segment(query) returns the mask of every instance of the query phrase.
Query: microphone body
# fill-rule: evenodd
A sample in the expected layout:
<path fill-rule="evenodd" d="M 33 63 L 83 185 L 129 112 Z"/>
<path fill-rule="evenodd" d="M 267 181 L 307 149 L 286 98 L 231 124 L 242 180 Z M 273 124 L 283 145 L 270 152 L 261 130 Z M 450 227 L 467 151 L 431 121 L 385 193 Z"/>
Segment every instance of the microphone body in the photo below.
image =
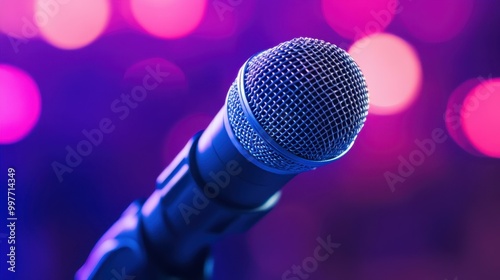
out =
<path fill-rule="evenodd" d="M 197 259 L 199 252 L 207 252 L 207 247 L 219 238 L 228 234 L 243 232 L 247 230 L 276 205 L 280 195 L 279 190 L 296 174 L 278 174 L 269 172 L 258 167 L 241 154 L 234 145 L 224 124 L 224 109 L 222 109 L 203 133 L 194 136 L 182 151 L 157 179 L 157 191 L 145 202 L 141 213 L 144 219 L 144 229 L 155 255 L 165 263 L 161 264 L 172 272 L 189 273 L 191 260 Z"/>
<path fill-rule="evenodd" d="M 162 279 L 159 275 L 173 279 L 210 279 L 211 265 L 209 246 L 222 236 L 246 231 L 277 204 L 280 196 L 280 189 L 297 174 L 277 174 L 264 170 L 250 161 L 236 148 L 224 123 L 225 108 L 222 108 L 204 132 L 197 133 L 157 178 L 156 189 L 144 203 L 134 202 L 96 245 L 87 261 L 77 274 L 77 279 L 112 279 L 117 272 L 143 279 Z"/>
<path fill-rule="evenodd" d="M 297 38 L 255 55 L 244 64 L 229 91 L 225 104 L 205 130 L 193 136 L 182 150 L 157 178 L 156 189 L 147 200 L 133 202 L 119 219 L 99 240 L 85 263 L 76 274 L 76 279 L 135 279 L 204 280 L 211 279 L 213 264 L 210 253 L 210 245 L 225 235 L 246 231 L 273 208 L 279 200 L 281 188 L 296 175 L 326 164 L 340 157 L 350 149 L 366 118 L 368 106 L 368 94 L 363 76 L 357 66 L 347 53 L 333 45 L 316 39 Z"/>

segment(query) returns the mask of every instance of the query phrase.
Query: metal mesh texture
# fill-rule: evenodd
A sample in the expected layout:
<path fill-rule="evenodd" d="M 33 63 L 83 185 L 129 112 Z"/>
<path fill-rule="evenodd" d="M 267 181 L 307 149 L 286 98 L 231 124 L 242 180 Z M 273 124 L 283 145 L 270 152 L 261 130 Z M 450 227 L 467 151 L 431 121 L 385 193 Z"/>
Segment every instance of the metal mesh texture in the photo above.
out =
<path fill-rule="evenodd" d="M 229 122 L 237 139 L 246 150 L 259 161 L 270 167 L 291 172 L 301 172 L 312 169 L 320 162 L 337 158 L 348 150 L 362 127 L 367 116 L 368 104 L 368 92 L 364 78 L 358 66 L 346 52 L 334 45 L 320 40 L 307 38 L 297 38 L 267 50 L 250 59 L 247 63 L 244 75 L 245 92 L 248 105 L 256 121 L 264 130 L 280 147 L 304 160 L 299 161 L 290 159 L 271 146 L 255 130 L 242 109 L 241 96 L 236 84 L 233 84 L 229 92 L 227 101 Z"/>

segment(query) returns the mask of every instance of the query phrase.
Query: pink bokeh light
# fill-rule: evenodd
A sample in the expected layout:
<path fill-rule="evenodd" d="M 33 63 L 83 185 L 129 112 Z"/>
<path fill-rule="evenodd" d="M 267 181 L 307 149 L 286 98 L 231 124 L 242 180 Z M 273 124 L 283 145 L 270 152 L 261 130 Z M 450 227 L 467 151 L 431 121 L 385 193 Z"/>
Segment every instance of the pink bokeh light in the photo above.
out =
<path fill-rule="evenodd" d="M 110 16 L 110 3 L 106 0 L 91 0 L 51 1 L 52 5 L 48 6 L 46 0 L 37 0 L 35 8 L 36 18 L 36 22 L 45 40 L 56 47 L 64 49 L 75 49 L 83 47 L 91 43 L 98 38 L 107 26 Z"/>
<path fill-rule="evenodd" d="M 0 32 L 16 38 L 28 39 L 37 36 L 38 30 L 33 22 L 34 6 L 34 0 L 18 0 L 16 1 L 1 1 L 0 18 Z"/>
<path fill-rule="evenodd" d="M 173 160 L 178 153 L 196 133 L 206 129 L 206 128 L 213 118 L 214 117 L 203 113 L 194 113 L 183 118 L 173 125 L 166 137 L 164 142 L 163 157 L 166 162 Z"/>
<path fill-rule="evenodd" d="M 468 105 L 467 103 L 467 107 L 463 108 L 465 104 L 464 101 L 467 95 L 476 87 L 482 82 L 479 79 L 475 78 L 466 81 L 461 84 L 453 91 L 448 100 L 448 102 L 444 117 L 445 122 L 447 130 L 452 139 L 464 150 L 468 152 L 473 155 L 480 156 L 481 154 L 470 142 L 464 131 L 462 119 L 461 115 L 463 112 L 467 112 Z"/>
<path fill-rule="evenodd" d="M 137 85 L 142 85 L 145 81 L 145 77 L 149 77 L 151 72 L 161 72 L 163 76 L 159 77 L 161 81 L 152 80 L 146 82 L 154 84 L 151 90 L 151 97 L 157 97 L 162 98 L 168 96 L 179 96 L 187 93 L 188 87 L 187 79 L 185 74 L 177 65 L 172 62 L 160 57 L 154 57 L 142 60 L 134 64 L 127 69 L 124 75 L 122 83 L 124 93 L 125 92 L 132 92 Z"/>
<path fill-rule="evenodd" d="M 464 101 L 464 106 L 462 107 L 461 116 L 464 131 L 470 142 L 478 151 L 487 156 L 500 158 L 500 78 L 496 78 L 482 83 L 474 88 L 467 96 Z"/>
<path fill-rule="evenodd" d="M 402 11 L 399 17 L 406 28 L 414 37 L 427 42 L 441 42 L 449 40 L 456 36 L 462 31 L 469 20 L 474 6 L 474 0 L 463 0 L 459 1 L 451 0 L 443 0 L 439 1 L 431 0 L 420 0 L 416 1 L 410 0 L 401 0 Z"/>
<path fill-rule="evenodd" d="M 0 63 L 0 144 L 11 144 L 19 141 L 25 137 L 33 128 L 37 122 L 39 118 L 41 110 L 41 99 L 38 87 L 32 78 L 25 72 L 15 67 Z"/>
<path fill-rule="evenodd" d="M 357 40 L 371 34 L 384 31 L 387 26 L 391 23 L 395 15 L 402 10 L 397 0 L 353 0 L 349 1 L 335 0 L 322 0 L 322 9 L 325 19 L 332 29 L 345 38 Z"/>
<path fill-rule="evenodd" d="M 408 108 L 414 101 L 417 97 L 422 83 L 422 67 L 417 53 L 411 45 L 402 39 L 394 35 L 386 33 L 379 33 L 364 38 L 354 43 L 349 50 L 349 52 L 360 67 L 365 76 L 370 96 L 370 112 L 379 115 L 389 115 L 398 113 Z"/>
<path fill-rule="evenodd" d="M 193 32 L 198 26 L 202 20 L 207 6 L 206 0 L 194 0 L 190 1 L 176 0 L 130 0 L 131 8 L 133 15 L 139 24 L 143 28 L 149 33 L 155 36 L 162 38 L 174 39 L 186 36 Z"/>

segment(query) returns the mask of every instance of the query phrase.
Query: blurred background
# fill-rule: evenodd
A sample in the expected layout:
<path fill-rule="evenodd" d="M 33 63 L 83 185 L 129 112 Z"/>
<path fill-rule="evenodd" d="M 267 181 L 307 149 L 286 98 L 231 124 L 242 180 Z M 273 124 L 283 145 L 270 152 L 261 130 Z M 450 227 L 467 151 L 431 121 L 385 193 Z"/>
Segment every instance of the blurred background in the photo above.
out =
<path fill-rule="evenodd" d="M 204 129 L 225 101 L 226 94 L 239 69 L 251 55 L 295 37 L 306 36 L 325 40 L 348 50 L 365 73 L 371 98 L 369 117 L 352 150 L 336 162 L 309 173 L 299 174 L 284 190 L 278 207 L 247 233 L 230 237 L 215 245 L 215 279 L 266 279 L 437 280 L 500 280 L 500 36 L 500 2 L 485 0 L 311 0 L 266 1 L 262 0 L 24 0 L 14 1 L 0 0 L 0 168 L 2 225 L 7 214 L 7 168 L 16 169 L 16 279 L 71 279 L 96 242 L 133 200 L 151 195 L 156 178 L 195 132 Z M 7 227 L 0 227 L 0 275 L 13 276 L 7 270 Z M 319 238 L 338 244 L 325 261 L 312 260 Z"/>

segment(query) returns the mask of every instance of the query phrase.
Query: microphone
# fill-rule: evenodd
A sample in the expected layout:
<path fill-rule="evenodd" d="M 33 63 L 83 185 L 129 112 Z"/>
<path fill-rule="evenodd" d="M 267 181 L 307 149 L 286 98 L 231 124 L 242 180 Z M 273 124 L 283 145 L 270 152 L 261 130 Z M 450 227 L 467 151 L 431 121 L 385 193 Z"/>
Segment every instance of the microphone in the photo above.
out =
<path fill-rule="evenodd" d="M 77 279 L 138 279 L 210 279 L 213 265 L 210 255 L 210 245 L 227 234 L 244 232 L 274 207 L 279 200 L 281 188 L 297 174 L 314 169 L 338 159 L 351 148 L 366 119 L 368 108 L 368 90 L 360 69 L 348 53 L 334 45 L 318 39 L 296 38 L 257 54 L 244 63 L 229 90 L 225 104 L 205 130 L 193 136 L 183 149 L 158 177 L 156 189 L 147 200 L 134 202 L 98 242 L 85 263 L 76 274 Z"/>

